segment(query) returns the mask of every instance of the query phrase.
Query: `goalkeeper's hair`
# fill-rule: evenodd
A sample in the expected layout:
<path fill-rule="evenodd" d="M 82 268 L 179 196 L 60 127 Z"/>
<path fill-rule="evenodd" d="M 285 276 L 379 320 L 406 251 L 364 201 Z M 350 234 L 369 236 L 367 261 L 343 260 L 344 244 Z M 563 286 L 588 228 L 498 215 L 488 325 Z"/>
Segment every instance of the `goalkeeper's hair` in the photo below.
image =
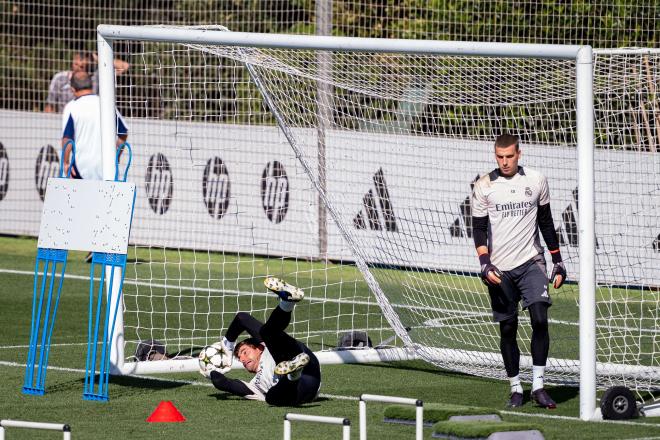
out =
<path fill-rule="evenodd" d="M 256 337 L 251 337 L 243 340 L 236 344 L 234 348 L 234 354 L 237 358 L 238 357 L 238 353 L 240 348 L 244 345 L 248 345 L 254 348 L 260 348 L 263 344 L 262 340 Z"/>
<path fill-rule="evenodd" d="M 506 134 L 502 134 L 496 138 L 495 143 L 495 148 L 500 148 L 507 147 L 511 145 L 515 145 L 517 152 L 519 149 L 520 138 L 516 135 Z"/>

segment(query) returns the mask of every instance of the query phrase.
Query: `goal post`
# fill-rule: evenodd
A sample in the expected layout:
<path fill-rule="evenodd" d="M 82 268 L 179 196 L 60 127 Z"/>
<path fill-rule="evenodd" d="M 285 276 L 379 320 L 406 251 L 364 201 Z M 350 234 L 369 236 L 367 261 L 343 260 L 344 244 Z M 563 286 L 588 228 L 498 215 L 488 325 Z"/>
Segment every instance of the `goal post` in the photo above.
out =
<path fill-rule="evenodd" d="M 637 284 L 623 261 L 606 243 L 597 242 L 603 254 L 597 260 L 596 191 L 595 147 L 593 57 L 590 46 L 570 46 L 374 39 L 241 33 L 212 29 L 112 26 L 98 26 L 100 92 L 102 105 L 104 161 L 114 150 L 114 113 L 117 106 L 131 122 L 136 168 L 145 167 L 143 205 L 157 214 L 157 218 L 136 216 L 134 223 L 134 265 L 128 270 L 124 310 L 124 327 L 114 345 L 116 373 L 193 370 L 195 359 L 124 364 L 136 342 L 160 334 L 183 355 L 215 338 L 236 310 L 247 310 L 264 318 L 273 302 L 258 288 L 260 277 L 275 274 L 300 285 L 311 294 L 310 307 L 292 319 L 293 334 L 320 349 L 329 362 L 356 361 L 360 351 L 334 351 L 328 341 L 348 332 L 378 333 L 381 344 L 392 339 L 436 366 L 503 379 L 497 331 L 490 318 L 487 294 L 478 278 L 469 217 L 469 180 L 495 166 L 490 153 L 495 132 L 508 128 L 523 136 L 523 164 L 548 172 L 555 219 L 573 249 L 564 252 L 572 283 L 559 292 L 551 312 L 553 341 L 547 374 L 548 382 L 580 384 L 580 418 L 590 420 L 596 415 L 596 390 L 609 382 L 597 379 L 614 373 L 643 382 L 644 391 L 658 386 L 652 376 L 659 368 L 647 359 L 655 340 L 648 327 L 637 328 L 625 319 L 658 304 L 648 293 L 654 274 Z M 227 200 L 187 200 L 194 192 L 182 173 L 214 174 L 219 178 L 212 190 L 227 195 Z M 244 179 L 263 161 L 268 163 L 261 178 L 262 212 L 256 212 L 245 188 L 253 184 Z M 610 307 L 630 288 L 649 298 L 634 303 L 641 311 L 618 312 Z M 115 50 L 125 58 L 133 55 L 132 72 L 115 85 L 112 64 Z M 286 180 L 289 189 L 278 196 L 301 210 L 278 211 L 265 194 Z M 523 377 L 529 379 L 528 324 L 520 328 Z M 364 360 L 406 358 L 408 351 L 365 350 Z M 620 345 L 641 334 L 641 357 Z M 209 224 L 187 214 L 195 205 L 218 222 Z M 174 163 L 152 149 L 141 158 L 139 151 L 158 144 Z M 607 291 L 611 296 L 602 312 L 597 304 L 597 288 L 600 298 Z M 646 254 L 636 257 L 642 270 L 653 266 Z M 155 190 L 169 184 L 166 198 L 150 197 Z M 321 218 L 327 212 L 327 242 L 323 244 Z M 171 238 L 168 233 L 175 212 L 181 215 Z M 275 163 L 269 156 L 286 155 L 291 161 Z M 620 339 L 602 336 L 603 332 L 622 332 Z M 221 231 L 224 243 L 206 239 Z M 607 237 L 614 236 L 609 223 L 602 230 Z M 204 180 L 203 190 L 207 195 L 211 184 Z M 181 185 L 172 190 L 172 179 Z"/>

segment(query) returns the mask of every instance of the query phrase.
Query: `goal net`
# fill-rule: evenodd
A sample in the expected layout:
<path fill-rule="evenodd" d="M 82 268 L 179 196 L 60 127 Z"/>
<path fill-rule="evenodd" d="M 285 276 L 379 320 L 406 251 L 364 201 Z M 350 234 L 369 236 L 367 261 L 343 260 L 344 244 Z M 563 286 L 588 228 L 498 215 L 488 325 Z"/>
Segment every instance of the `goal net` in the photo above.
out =
<path fill-rule="evenodd" d="M 129 121 L 134 163 L 128 177 L 141 185 L 136 204 L 124 293 L 124 353 L 127 363 L 140 341 L 157 340 L 165 344 L 169 355 L 184 359 L 206 344 L 218 340 L 237 310 L 248 311 L 263 321 L 277 301 L 262 288 L 265 275 L 278 276 L 305 289 L 307 300 L 296 308 L 289 332 L 316 350 L 335 350 L 341 337 L 356 330 L 366 332 L 374 344 L 405 346 L 436 366 L 486 377 L 504 378 L 497 325 L 492 322 L 487 288 L 480 282 L 472 235 L 469 197 L 474 180 L 495 168 L 492 140 L 503 131 L 522 137 L 522 166 L 538 169 L 548 177 L 553 213 L 571 283 L 552 293 L 551 344 L 546 381 L 571 385 L 579 382 L 579 251 L 578 136 L 576 63 L 539 52 L 539 57 L 444 55 L 398 51 L 277 49 L 117 39 L 113 49 L 131 64 L 131 72 L 117 79 L 116 106 Z M 656 98 L 658 54 L 598 53 L 594 56 L 595 138 L 595 213 L 596 339 L 598 386 L 624 384 L 646 393 L 660 388 L 659 326 L 660 249 L 660 124 Z M 523 311 L 518 335 L 522 357 L 521 375 L 529 380 L 531 371 L 529 318 Z"/>

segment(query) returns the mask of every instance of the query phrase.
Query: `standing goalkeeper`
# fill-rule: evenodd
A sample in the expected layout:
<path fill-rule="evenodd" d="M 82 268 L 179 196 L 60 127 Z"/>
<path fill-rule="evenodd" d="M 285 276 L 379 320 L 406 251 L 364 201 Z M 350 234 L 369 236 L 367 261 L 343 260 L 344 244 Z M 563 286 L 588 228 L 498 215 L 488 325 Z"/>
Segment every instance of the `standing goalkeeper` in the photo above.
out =
<path fill-rule="evenodd" d="M 321 382 L 320 366 L 317 358 L 309 348 L 286 333 L 285 330 L 289 323 L 295 303 L 303 299 L 304 295 L 302 290 L 278 279 L 269 277 L 265 279 L 265 286 L 280 297 L 280 303 L 272 312 L 268 320 L 263 324 L 246 312 L 238 312 L 226 332 L 222 342 L 227 354 L 234 353 L 246 370 L 255 375 L 249 382 L 228 378 L 224 375 L 230 368 L 211 372 L 209 376 L 216 388 L 248 399 L 263 400 L 272 405 L 281 406 L 290 406 L 310 402 L 317 397 Z M 250 337 L 236 344 L 236 340 L 243 331 L 248 331 Z"/>
<path fill-rule="evenodd" d="M 505 134 L 496 138 L 494 150 L 498 168 L 483 176 L 475 183 L 472 196 L 472 212 L 473 236 L 480 263 L 482 280 L 488 287 L 494 319 L 500 326 L 500 349 L 511 387 L 510 398 L 507 407 L 520 407 L 523 402 L 523 392 L 519 377 L 520 352 L 517 344 L 518 304 L 522 298 L 523 310 L 528 309 L 532 325 L 531 351 L 533 366 L 532 400 L 539 406 L 546 408 L 556 408 L 555 403 L 544 388 L 543 377 L 549 349 L 548 309 L 552 302 L 548 294 L 548 281 L 544 256 L 538 233 L 540 229 L 554 264 L 550 279 L 555 289 L 560 288 L 566 279 L 566 271 L 563 263 L 551 214 L 549 192 L 546 177 L 534 170 L 517 166 L 521 155 L 518 136 Z"/>

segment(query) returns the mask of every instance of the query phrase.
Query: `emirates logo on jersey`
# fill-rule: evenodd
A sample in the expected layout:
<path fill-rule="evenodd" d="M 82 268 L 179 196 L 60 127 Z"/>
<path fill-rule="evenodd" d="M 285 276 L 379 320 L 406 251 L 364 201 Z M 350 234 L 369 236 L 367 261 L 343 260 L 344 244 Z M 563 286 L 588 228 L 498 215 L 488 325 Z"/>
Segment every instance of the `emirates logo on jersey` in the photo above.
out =
<path fill-rule="evenodd" d="M 523 216 L 527 214 L 535 205 L 535 203 L 528 201 L 524 201 L 522 202 L 512 202 L 501 204 L 495 204 L 496 211 L 501 212 L 501 218 L 506 218 Z"/>

